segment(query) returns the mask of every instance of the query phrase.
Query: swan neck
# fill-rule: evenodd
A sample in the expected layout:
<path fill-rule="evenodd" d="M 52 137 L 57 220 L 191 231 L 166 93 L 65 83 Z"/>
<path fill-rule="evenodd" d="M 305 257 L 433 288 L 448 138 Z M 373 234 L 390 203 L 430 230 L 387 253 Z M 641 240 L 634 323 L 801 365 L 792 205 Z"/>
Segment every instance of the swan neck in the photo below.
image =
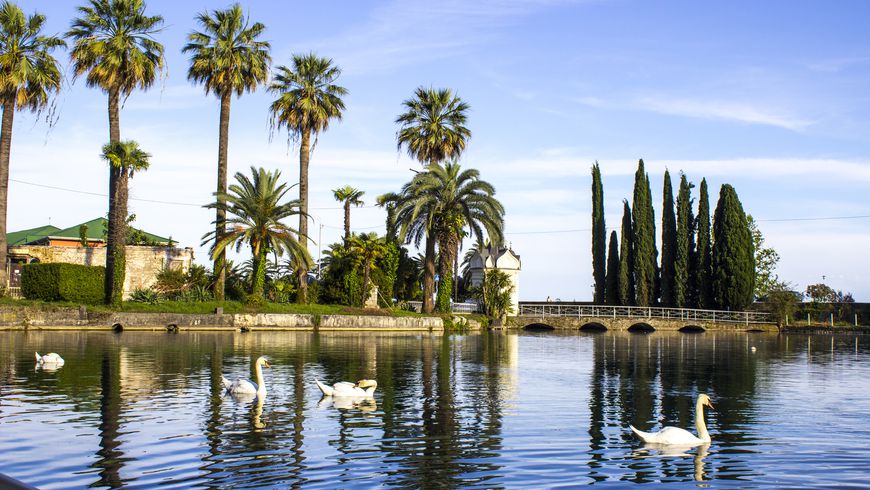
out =
<path fill-rule="evenodd" d="M 704 417 L 704 412 L 702 403 L 699 399 L 696 403 L 696 429 L 700 440 L 707 442 L 711 441 L 711 439 L 707 429 Z"/>
<path fill-rule="evenodd" d="M 255 370 L 257 387 L 257 393 L 259 397 L 265 396 L 266 390 L 263 379 L 262 368 L 258 362 L 255 366 Z"/>

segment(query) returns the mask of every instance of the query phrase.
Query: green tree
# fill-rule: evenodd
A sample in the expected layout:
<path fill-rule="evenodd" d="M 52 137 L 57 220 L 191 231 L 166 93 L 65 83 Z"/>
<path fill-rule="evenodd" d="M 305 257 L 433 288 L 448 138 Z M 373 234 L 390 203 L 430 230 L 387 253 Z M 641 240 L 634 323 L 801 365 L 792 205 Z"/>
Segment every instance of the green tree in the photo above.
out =
<path fill-rule="evenodd" d="M 420 198 L 432 200 L 435 213 L 434 228 L 440 250 L 438 273 L 440 277 L 436 310 L 444 312 L 450 312 L 450 297 L 452 290 L 454 269 L 464 228 L 468 228 L 473 236 L 482 241 L 485 233 L 492 240 L 500 243 L 502 239 L 504 208 L 495 197 L 495 189 L 491 184 L 479 178 L 479 171 L 475 169 L 462 170 L 458 163 L 448 163 L 443 166 L 436 163 L 428 166 L 426 171 L 416 174 L 414 191 Z"/>
<path fill-rule="evenodd" d="M 302 203 L 299 226 L 300 237 L 308 235 L 308 214 L 309 169 L 310 157 L 313 147 L 311 140 L 322 132 L 328 129 L 331 120 L 341 120 L 345 107 L 342 97 L 347 94 L 347 89 L 335 83 L 341 73 L 340 68 L 335 65 L 332 59 L 319 57 L 313 53 L 303 55 L 297 54 L 292 56 L 292 67 L 278 66 L 269 90 L 277 96 L 270 106 L 273 127 L 286 129 L 291 138 L 297 138 L 300 142 L 299 165 L 299 196 Z M 301 267 L 297 272 L 300 284 L 300 302 L 307 302 L 307 268 Z M 302 241 L 303 246 L 307 248 L 307 243 Z"/>
<path fill-rule="evenodd" d="M 661 305 L 665 307 L 672 307 L 676 305 L 675 285 L 676 279 L 675 271 L 677 251 L 677 232 L 671 176 L 666 168 L 664 175 L 663 188 L 662 227 L 662 244 L 661 267 Z"/>
<path fill-rule="evenodd" d="M 206 206 L 208 208 L 224 208 L 228 228 L 220 234 L 215 230 L 204 235 L 202 244 L 213 243 L 210 250 L 213 259 L 234 244 L 238 252 L 245 243 L 250 247 L 253 261 L 253 271 L 251 275 L 251 295 L 254 302 L 263 302 L 264 287 L 268 254 L 273 253 L 281 257 L 286 252 L 295 262 L 306 262 L 310 267 L 311 261 L 306 248 L 297 239 L 298 231 L 283 224 L 282 220 L 298 215 L 301 211 L 301 203 L 297 200 L 282 202 L 290 188 L 284 183 L 279 183 L 280 171 L 271 172 L 264 169 L 251 167 L 252 179 L 239 172 L 234 175 L 236 183 L 230 185 L 226 193 L 215 193 L 216 201 Z"/>
<path fill-rule="evenodd" d="M 410 156 L 425 165 L 434 165 L 448 159 L 457 160 L 464 150 L 471 135 L 470 131 L 465 125 L 470 107 L 450 90 L 418 87 L 413 97 L 403 102 L 404 112 L 398 116 L 395 122 L 400 125 L 397 135 L 397 147 L 399 151 L 404 147 Z M 430 313 L 434 310 L 435 247 L 438 237 L 433 214 L 432 219 L 425 219 L 426 229 L 411 228 L 420 234 L 415 234 L 415 241 L 419 244 L 420 239 L 425 238 L 423 289 L 423 312 Z M 415 215 L 428 216 L 428 212 L 424 213 L 414 212 Z M 404 218 L 410 217 L 405 213 Z"/>
<path fill-rule="evenodd" d="M 632 211 L 634 242 L 633 250 L 634 258 L 635 302 L 636 306 L 650 306 L 656 302 L 657 266 L 658 253 L 655 238 L 655 219 L 648 176 L 645 171 L 643 160 L 639 160 L 638 167 L 635 175 L 634 194 L 632 205 Z"/>
<path fill-rule="evenodd" d="M 633 231 L 631 210 L 627 200 L 623 200 L 624 208 L 621 229 L 619 276 L 619 304 L 626 306 L 633 305 L 635 298 L 635 292 L 634 271 L 635 267 L 634 252 L 633 248 L 634 244 L 634 235 Z"/>
<path fill-rule="evenodd" d="M 695 281 L 696 256 L 695 249 L 694 229 L 695 223 L 692 208 L 691 190 L 693 186 L 682 172 L 677 200 L 676 225 L 676 248 L 674 270 L 674 307 L 696 306 Z"/>
<path fill-rule="evenodd" d="M 361 302 L 364 306 L 369 293 L 369 286 L 372 270 L 375 265 L 377 260 L 381 259 L 387 252 L 387 242 L 382 238 L 378 237 L 375 232 L 353 236 L 349 242 L 349 249 L 356 257 L 358 265 L 362 268 L 363 274 L 362 293 Z"/>
<path fill-rule="evenodd" d="M 779 277 L 775 274 L 775 270 L 780 258 L 778 253 L 775 249 L 764 246 L 765 239 L 756 222 L 751 215 L 747 215 L 747 219 L 752 238 L 755 254 L 755 289 L 754 294 L 756 298 L 761 298 L 767 295 L 770 290 L 779 282 Z"/>
<path fill-rule="evenodd" d="M 349 186 L 346 186 L 332 190 L 335 200 L 343 203 L 344 211 L 344 240 L 350 240 L 351 236 L 350 225 L 350 213 L 351 205 L 357 206 L 361 206 L 365 203 L 361 199 L 365 192 Z"/>
<path fill-rule="evenodd" d="M 483 305 L 484 313 L 487 317 L 493 320 L 501 319 L 506 315 L 512 313 L 512 307 L 511 298 L 514 288 L 509 276 L 503 271 L 496 269 L 486 269 L 484 272 L 484 278 L 480 286 L 474 290 L 474 297 Z"/>
<path fill-rule="evenodd" d="M 751 234 L 745 213 L 734 188 L 727 184 L 723 184 L 715 212 L 712 231 L 713 241 L 712 257 L 714 302 L 718 308 L 730 310 L 743 310 L 752 302 L 753 298 L 755 274 L 754 253 Z"/>
<path fill-rule="evenodd" d="M 458 159 L 464 150 L 472 134 L 466 126 L 467 116 L 470 106 L 464 102 L 449 89 L 438 89 L 418 87 L 413 98 L 403 101 L 405 112 L 397 117 L 396 122 L 400 127 L 397 136 L 398 149 L 405 147 L 410 156 L 425 165 Z"/>
<path fill-rule="evenodd" d="M 788 323 L 788 318 L 794 318 L 794 315 L 798 308 L 800 302 L 800 298 L 799 294 L 793 291 L 791 285 L 783 282 L 775 282 L 768 291 L 765 303 L 765 309 L 773 318 L 777 322 L 778 328 Z"/>
<path fill-rule="evenodd" d="M 55 36 L 49 36 L 42 33 L 46 18 L 38 12 L 28 16 L 14 3 L 5 0 L 0 7 L 0 103 L 3 109 L 2 122 L 0 129 L 0 265 L 0 287 L 5 287 L 7 283 L 6 263 L 7 259 L 7 240 L 8 188 L 12 131 L 15 110 L 26 109 L 37 113 L 50 104 L 53 96 L 59 92 L 62 78 L 58 62 L 51 54 L 56 48 L 65 46 L 65 41 Z"/>
<path fill-rule="evenodd" d="M 620 265 L 619 246 L 616 231 L 612 231 L 610 237 L 608 252 L 606 277 L 605 298 L 606 305 L 620 305 Z"/>
<path fill-rule="evenodd" d="M 606 265 L 606 244 L 607 239 L 603 200 L 603 189 L 600 170 L 597 161 L 592 168 L 592 265 L 594 284 L 594 294 L 593 303 L 598 304 L 603 304 L 605 299 Z"/>
<path fill-rule="evenodd" d="M 244 14 L 240 5 L 236 3 L 227 9 L 201 12 L 196 18 L 201 30 L 191 32 L 188 36 L 188 42 L 181 51 L 190 54 L 190 66 L 188 70 L 188 80 L 203 84 L 206 95 L 213 93 L 220 101 L 216 196 L 219 200 L 227 193 L 228 171 L 228 138 L 232 96 L 254 91 L 257 87 L 266 83 L 271 60 L 269 42 L 258 40 L 265 30 L 265 26 L 259 22 L 251 24 Z M 216 280 L 214 288 L 216 300 L 223 300 L 226 277 L 226 257 L 222 248 L 219 253 L 213 257 Z M 226 231 L 226 206 L 215 206 L 215 236 L 224 236 Z"/>
<path fill-rule="evenodd" d="M 712 285 L 713 281 L 712 260 L 712 244 L 710 214 L 707 180 L 702 178 L 699 193 L 699 204 L 697 220 L 697 245 L 696 254 L 697 268 L 695 274 L 695 286 L 698 307 L 708 309 L 715 308 Z"/>
<path fill-rule="evenodd" d="M 108 94 L 109 143 L 121 142 L 120 127 L 120 98 L 129 96 L 137 87 L 144 90 L 152 86 L 158 73 L 164 69 L 164 48 L 154 38 L 164 20 L 160 15 L 150 16 L 145 13 L 144 0 L 90 0 L 89 6 L 78 7 L 78 17 L 74 19 L 66 36 L 74 40 L 71 58 L 75 78 L 86 74 L 86 82 L 89 87 L 98 87 Z M 109 185 L 109 208 L 106 265 L 106 301 L 112 303 L 121 301 L 125 268 L 126 209 L 121 209 L 122 195 L 126 201 L 128 176 L 120 167 L 110 166 Z"/>
<path fill-rule="evenodd" d="M 109 163 L 110 167 L 117 170 L 118 180 L 126 183 L 122 186 L 118 186 L 118 191 L 115 197 L 117 212 L 127 217 L 128 213 L 128 183 L 136 171 L 146 170 L 149 166 L 151 155 L 141 150 L 135 141 L 129 140 L 105 144 L 102 150 L 102 158 Z M 111 304 L 119 305 L 123 298 L 123 287 L 125 276 L 125 267 L 126 257 L 125 253 L 114 258 L 115 267 L 113 281 L 115 285 L 112 289 L 113 297 L 106 300 Z M 124 221 L 123 230 L 127 230 L 127 223 L 135 219 L 135 214 Z M 125 251 L 127 239 L 126 235 L 122 241 L 124 246 L 115 249 Z"/>

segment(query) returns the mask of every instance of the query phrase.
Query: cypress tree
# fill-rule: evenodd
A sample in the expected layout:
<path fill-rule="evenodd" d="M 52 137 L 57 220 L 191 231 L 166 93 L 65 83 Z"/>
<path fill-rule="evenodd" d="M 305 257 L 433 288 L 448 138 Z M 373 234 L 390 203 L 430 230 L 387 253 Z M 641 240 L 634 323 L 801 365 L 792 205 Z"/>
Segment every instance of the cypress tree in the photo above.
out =
<path fill-rule="evenodd" d="M 706 179 L 702 179 L 700 186 L 699 206 L 697 220 L 697 242 L 696 261 L 697 265 L 694 280 L 697 297 L 697 307 L 708 309 L 714 308 L 712 292 L 712 247 L 709 200 Z"/>
<path fill-rule="evenodd" d="M 594 296 L 593 300 L 595 304 L 603 304 L 605 298 L 606 262 L 606 231 L 603 202 L 603 190 L 600 171 L 597 160 L 592 168 L 592 252 L 593 264 L 592 264 L 594 283 Z"/>
<path fill-rule="evenodd" d="M 649 306 L 655 303 L 658 283 L 657 276 L 658 269 L 657 264 L 658 254 L 655 239 L 655 219 L 648 177 L 644 168 L 644 161 L 640 159 L 635 176 L 634 197 L 632 205 L 632 211 L 634 242 L 634 262 L 635 302 L 636 306 Z"/>
<path fill-rule="evenodd" d="M 607 262 L 605 297 L 605 303 L 608 305 L 620 305 L 620 277 L 621 267 L 616 230 L 611 232 L 608 251 Z"/>
<path fill-rule="evenodd" d="M 755 274 L 754 251 L 751 231 L 745 214 L 736 192 L 732 186 L 725 184 L 721 187 L 719 199 L 714 215 L 712 231 L 713 241 L 712 258 L 713 280 L 713 295 L 716 306 L 721 309 L 736 310 L 743 310 L 753 301 Z"/>
<path fill-rule="evenodd" d="M 634 236 L 632 222 L 631 210 L 627 200 L 623 200 L 624 208 L 624 213 L 622 218 L 619 273 L 619 304 L 625 306 L 633 305 L 635 297 L 634 266 L 634 255 L 633 250 Z"/>
<path fill-rule="evenodd" d="M 676 225 L 676 244 L 674 292 L 675 306 L 680 307 L 691 307 L 695 305 L 695 297 L 694 270 L 696 266 L 695 253 L 694 226 L 694 219 L 692 213 L 691 189 L 693 185 L 688 181 L 685 175 L 681 173 L 680 185 L 677 198 Z"/>
<path fill-rule="evenodd" d="M 661 306 L 672 307 L 676 305 L 675 292 L 675 269 L 677 238 L 676 222 L 671 178 L 667 168 L 664 174 L 663 190 L 662 223 L 661 284 Z"/>

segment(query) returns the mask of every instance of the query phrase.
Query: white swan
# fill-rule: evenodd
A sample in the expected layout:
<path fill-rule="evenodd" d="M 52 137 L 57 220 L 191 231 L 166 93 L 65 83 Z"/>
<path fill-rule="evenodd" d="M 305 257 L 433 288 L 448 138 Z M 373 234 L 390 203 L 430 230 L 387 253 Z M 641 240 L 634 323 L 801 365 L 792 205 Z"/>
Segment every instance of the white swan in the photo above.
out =
<path fill-rule="evenodd" d="M 264 366 L 270 369 L 271 365 L 265 356 L 261 356 L 255 361 L 256 383 L 244 378 L 239 378 L 233 381 L 228 380 L 226 377 L 222 376 L 221 381 L 226 391 L 232 395 L 254 395 L 258 398 L 263 399 L 266 395 L 266 389 L 262 373 L 262 366 Z"/>
<path fill-rule="evenodd" d="M 676 445 L 692 447 L 711 442 L 711 439 L 706 427 L 704 417 L 703 406 L 714 408 L 709 397 L 705 394 L 699 394 L 696 404 L 696 424 L 697 436 L 683 429 L 674 427 L 665 427 L 661 431 L 654 433 L 650 433 L 641 431 L 630 425 L 631 430 L 645 443 L 667 445 Z"/>
<path fill-rule="evenodd" d="M 325 385 L 318 380 L 315 380 L 320 389 L 325 396 L 348 397 L 372 397 L 377 386 L 376 380 L 362 379 L 355 384 L 348 382 L 337 382 L 331 387 Z"/>
<path fill-rule="evenodd" d="M 37 351 L 35 354 L 37 364 L 41 366 L 45 366 L 46 365 L 54 367 L 59 367 L 64 365 L 64 359 L 59 355 L 55 353 L 49 353 L 45 355 L 41 356 Z"/>

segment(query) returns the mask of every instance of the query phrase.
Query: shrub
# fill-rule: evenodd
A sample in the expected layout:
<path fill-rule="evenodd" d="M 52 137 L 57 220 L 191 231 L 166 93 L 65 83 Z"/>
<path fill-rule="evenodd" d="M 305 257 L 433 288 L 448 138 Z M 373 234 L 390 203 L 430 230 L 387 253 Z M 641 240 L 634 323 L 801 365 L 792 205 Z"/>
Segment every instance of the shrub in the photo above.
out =
<path fill-rule="evenodd" d="M 148 288 L 146 289 L 138 289 L 134 290 L 131 294 L 130 301 L 134 302 L 152 304 L 158 304 L 160 301 L 160 293 L 159 293 L 153 289 Z"/>
<path fill-rule="evenodd" d="M 25 298 L 47 301 L 66 301 L 89 304 L 97 304 L 105 302 L 104 289 L 105 267 L 61 263 L 27 264 L 22 269 L 22 293 Z"/>

